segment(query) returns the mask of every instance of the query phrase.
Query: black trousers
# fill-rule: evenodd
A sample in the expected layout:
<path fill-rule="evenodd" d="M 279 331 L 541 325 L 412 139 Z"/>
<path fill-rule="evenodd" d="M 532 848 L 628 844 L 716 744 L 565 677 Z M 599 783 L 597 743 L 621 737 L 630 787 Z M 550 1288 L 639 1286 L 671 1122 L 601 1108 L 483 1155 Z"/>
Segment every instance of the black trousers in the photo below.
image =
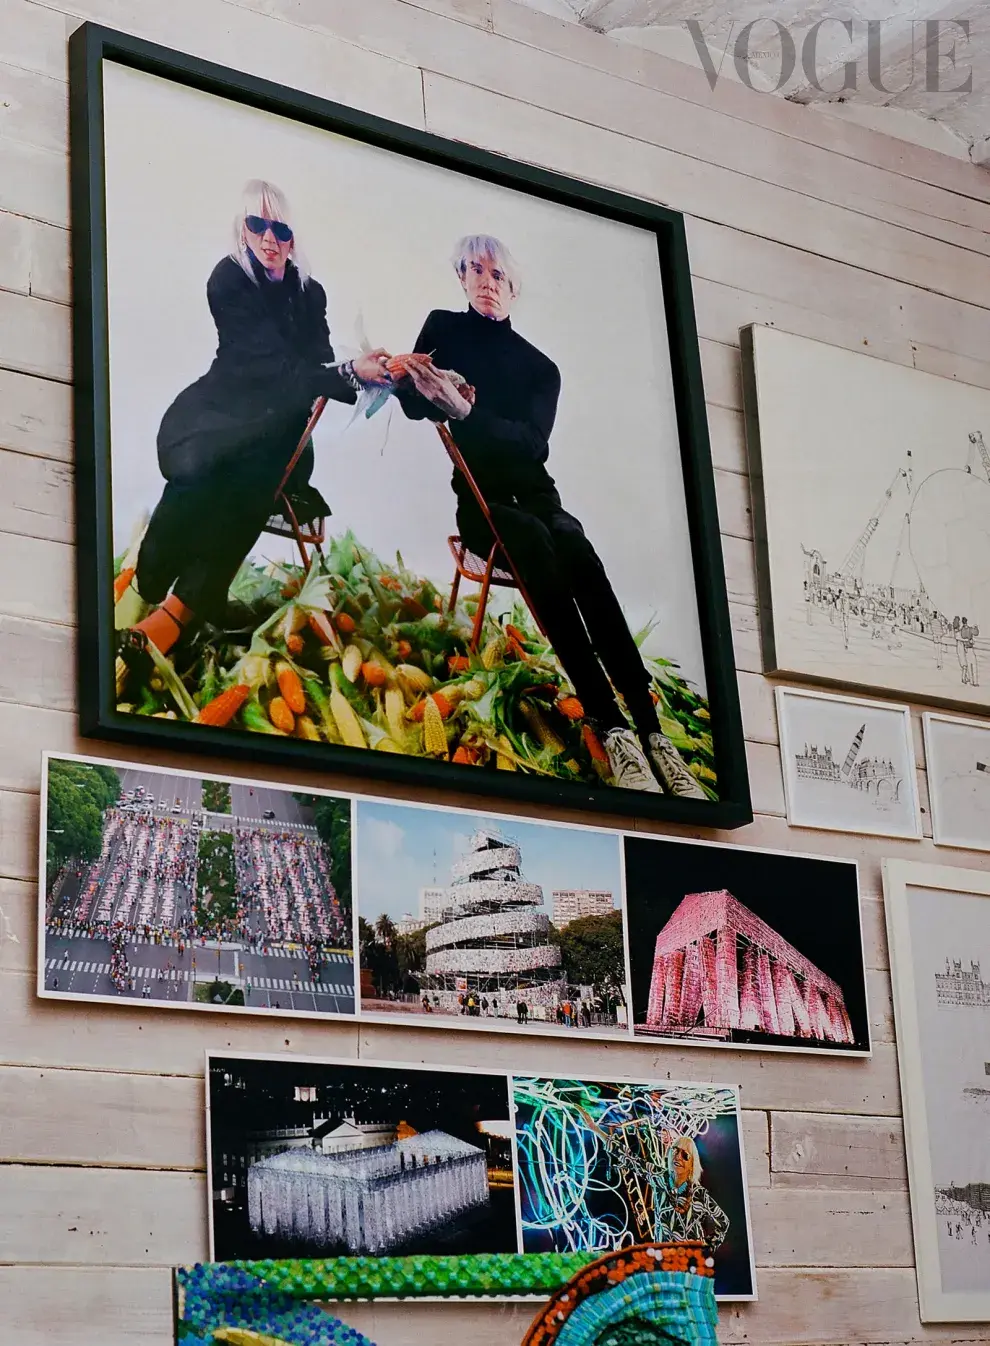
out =
<path fill-rule="evenodd" d="M 159 604 L 170 590 L 200 618 L 218 623 L 223 621 L 229 587 L 274 509 L 274 496 L 298 439 L 298 430 L 283 441 L 243 447 L 240 457 L 211 465 L 202 472 L 169 479 L 152 516 L 139 552 L 136 577 L 138 591 L 148 603 Z M 308 481 L 313 466 L 313 449 L 308 445 L 293 475 L 289 488 L 297 488 Z"/>
<path fill-rule="evenodd" d="M 625 725 L 612 688 L 622 696 L 640 734 L 659 727 L 650 691 L 650 677 L 602 563 L 579 520 L 552 501 L 535 513 L 515 505 L 490 505 L 493 522 L 519 575 L 556 654 L 588 716 L 607 729 Z M 460 500 L 457 513 L 458 528 L 465 544 L 474 552 L 487 556 L 493 541 L 490 528 L 473 500 Z"/>

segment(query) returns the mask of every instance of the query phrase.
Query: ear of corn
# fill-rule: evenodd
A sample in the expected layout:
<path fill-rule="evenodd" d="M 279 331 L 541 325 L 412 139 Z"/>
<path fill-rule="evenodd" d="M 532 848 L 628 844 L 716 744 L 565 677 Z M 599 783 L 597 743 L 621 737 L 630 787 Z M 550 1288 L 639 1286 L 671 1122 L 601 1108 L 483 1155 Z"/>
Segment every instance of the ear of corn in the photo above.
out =
<path fill-rule="evenodd" d="M 536 706 L 525 700 L 520 700 L 519 709 L 530 731 L 541 746 L 557 756 L 565 750 L 565 744 L 549 726 Z"/>
<path fill-rule="evenodd" d="M 250 695 L 250 687 L 244 683 L 240 683 L 226 689 L 207 703 L 200 711 L 196 718 L 197 723 L 221 727 L 228 725 L 245 703 Z"/>
<path fill-rule="evenodd" d="M 355 683 L 362 666 L 363 658 L 360 648 L 355 643 L 349 643 L 344 650 L 341 663 L 344 673 L 350 683 Z"/>
<path fill-rule="evenodd" d="M 119 602 L 123 595 L 130 585 L 136 573 L 136 568 L 132 566 L 128 566 L 120 571 L 114 582 L 113 590 L 115 603 Z"/>
<path fill-rule="evenodd" d="M 320 741 L 320 734 L 316 724 L 309 716 L 304 714 L 297 717 L 295 728 L 296 737 L 307 740 L 314 741 Z"/>
<path fill-rule="evenodd" d="M 584 718 L 584 709 L 582 704 L 576 696 L 563 696 L 556 701 L 556 709 L 569 720 L 576 721 Z"/>
<path fill-rule="evenodd" d="M 280 624 L 280 634 L 283 642 L 287 641 L 290 637 L 307 624 L 308 615 L 304 609 L 292 602 L 286 612 Z"/>
<path fill-rule="evenodd" d="M 252 695 L 244 704 L 241 710 L 241 720 L 245 728 L 257 732 L 273 735 L 282 735 L 283 731 L 275 727 L 256 698 Z"/>
<path fill-rule="evenodd" d="M 323 612 L 311 612 L 308 617 L 308 621 L 310 628 L 322 644 L 339 653 L 341 647 L 339 637 L 328 617 Z"/>
<path fill-rule="evenodd" d="M 484 679 L 476 677 L 458 685 L 459 695 L 461 700 L 476 700 L 485 694 L 488 689 L 488 685 Z"/>
<path fill-rule="evenodd" d="M 341 743 L 341 737 L 337 726 L 332 714 L 328 694 L 320 682 L 314 678 L 306 678 L 304 684 L 304 688 L 309 702 L 316 711 L 324 733 L 328 741 L 332 743 Z"/>
<path fill-rule="evenodd" d="M 402 663 L 397 665 L 395 670 L 403 690 L 410 696 L 417 696 L 429 691 L 433 685 L 433 679 L 423 670 L 414 665 Z"/>
<path fill-rule="evenodd" d="M 270 699 L 268 706 L 268 713 L 272 724 L 286 734 L 292 734 L 295 728 L 295 716 L 287 703 L 281 695 Z"/>
<path fill-rule="evenodd" d="M 435 706 L 442 720 L 448 719 L 452 713 L 458 699 L 452 692 L 438 691 L 431 693 L 413 706 L 408 713 L 409 719 L 415 722 L 425 722 L 426 706 L 431 703 Z"/>
<path fill-rule="evenodd" d="M 487 671 L 495 668 L 503 659 L 506 647 L 506 643 L 503 637 L 495 634 L 487 643 L 482 653 L 482 665 Z"/>
<path fill-rule="evenodd" d="M 357 715 L 350 703 L 335 684 L 330 691 L 330 709 L 340 734 L 341 740 L 346 746 L 366 748 L 367 744 Z"/>
<path fill-rule="evenodd" d="M 346 636 L 352 635 L 356 629 L 356 622 L 354 618 L 346 612 L 340 612 L 335 616 L 334 621 L 337 631 Z"/>
<path fill-rule="evenodd" d="M 517 770 L 509 739 L 504 735 L 499 735 L 496 741 L 497 760 L 496 765 L 498 770 L 506 770 L 513 771 Z"/>
<path fill-rule="evenodd" d="M 405 716 L 405 700 L 400 690 L 396 687 L 388 687 L 385 692 L 385 715 L 392 738 L 399 744 L 403 741 L 406 731 L 404 720 Z"/>
<path fill-rule="evenodd" d="M 437 705 L 435 696 L 425 698 L 423 720 L 424 747 L 427 754 L 447 759 L 448 753 L 448 745 L 441 712 Z"/>
<path fill-rule="evenodd" d="M 292 713 L 297 715 L 305 713 L 306 705 L 305 694 L 300 677 L 292 667 L 285 661 L 279 661 L 276 666 L 276 674 L 278 686 L 282 697 Z"/>
<path fill-rule="evenodd" d="M 608 765 L 608 756 L 598 736 L 587 722 L 582 728 L 582 736 L 586 747 L 593 761 L 600 764 Z"/>

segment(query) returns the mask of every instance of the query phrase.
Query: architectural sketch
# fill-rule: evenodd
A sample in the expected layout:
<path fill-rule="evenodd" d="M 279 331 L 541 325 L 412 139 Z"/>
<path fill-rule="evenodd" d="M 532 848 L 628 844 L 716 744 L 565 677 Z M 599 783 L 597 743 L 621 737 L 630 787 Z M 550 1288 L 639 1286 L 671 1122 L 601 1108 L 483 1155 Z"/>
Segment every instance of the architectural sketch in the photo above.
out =
<path fill-rule="evenodd" d="M 854 1036 L 841 987 L 726 890 L 687 894 L 657 937 L 646 1024 L 636 1031 L 676 1036 L 708 1035 L 729 1038 L 738 1030 L 831 1043 L 852 1044 Z"/>
<path fill-rule="evenodd" d="M 769 599 L 763 610 L 767 670 L 977 707 L 990 701 L 990 392 L 766 328 L 752 328 L 747 409 L 761 542 L 759 562 Z"/>
<path fill-rule="evenodd" d="M 929 792 L 931 803 L 935 844 L 990 851 L 990 723 L 931 714 L 925 714 L 924 725 Z"/>
<path fill-rule="evenodd" d="M 776 694 L 788 818 L 792 825 L 910 837 L 920 836 L 913 743 L 907 708 L 780 687 Z"/>

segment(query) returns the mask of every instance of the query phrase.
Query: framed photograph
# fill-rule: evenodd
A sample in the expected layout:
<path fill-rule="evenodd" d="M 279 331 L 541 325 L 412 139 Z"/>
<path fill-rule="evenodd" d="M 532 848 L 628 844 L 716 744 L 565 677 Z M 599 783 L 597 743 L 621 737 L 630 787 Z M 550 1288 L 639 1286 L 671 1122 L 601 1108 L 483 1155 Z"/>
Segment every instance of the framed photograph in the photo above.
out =
<path fill-rule="evenodd" d="M 89 24 L 70 39 L 81 721 L 85 735 L 173 746 L 493 796 L 734 828 L 751 815 L 683 220 L 668 210 L 394 124 Z M 195 203 L 176 255 L 176 202 Z"/>
<path fill-rule="evenodd" d="M 990 852 L 990 722 L 962 719 L 926 712 L 923 721 L 928 784 L 935 844 Z"/>
<path fill-rule="evenodd" d="M 761 326 L 741 331 L 745 395 L 766 672 L 894 694 L 973 711 L 988 706 L 986 667 L 990 654 L 990 406 L 990 391 Z"/>
<path fill-rule="evenodd" d="M 39 866 L 38 992 L 42 997 L 118 1004 L 150 1002 L 172 1008 L 352 1018 L 357 1008 L 351 868 L 351 799 L 325 793 L 302 795 L 282 786 L 82 757 L 44 754 Z"/>
<path fill-rule="evenodd" d="M 921 1316 L 923 1322 L 984 1322 L 990 1318 L 990 1064 L 987 1060 L 987 1024 L 990 1011 L 990 873 L 886 859 L 884 863 L 884 890 Z"/>
<path fill-rule="evenodd" d="M 869 1055 L 871 1051 L 857 865 L 850 861 L 693 841 L 628 835 L 623 839 L 634 1031 L 637 1038 L 688 1041 L 695 1045 Z"/>
<path fill-rule="evenodd" d="M 449 809 L 362 799 L 357 802 L 355 828 L 355 888 L 359 918 L 362 1016 L 421 1026 L 628 1040 L 630 1032 L 628 954 L 624 927 L 622 834 L 615 831 L 537 822 Z"/>
<path fill-rule="evenodd" d="M 793 826 L 920 840 L 922 833 L 910 710 L 905 707 L 778 686 L 775 693 L 788 823 Z"/>
<path fill-rule="evenodd" d="M 214 1260 L 382 1257 L 401 1275 L 403 1260 L 459 1254 L 468 1279 L 473 1257 L 512 1254 L 600 1254 L 642 1242 L 701 1242 L 715 1259 L 715 1293 L 723 1299 L 755 1299 L 756 1291 L 737 1090 L 732 1086 L 610 1079 L 606 1081 L 524 1076 L 449 1067 L 208 1053 L 207 1146 L 211 1200 L 210 1249 Z"/>

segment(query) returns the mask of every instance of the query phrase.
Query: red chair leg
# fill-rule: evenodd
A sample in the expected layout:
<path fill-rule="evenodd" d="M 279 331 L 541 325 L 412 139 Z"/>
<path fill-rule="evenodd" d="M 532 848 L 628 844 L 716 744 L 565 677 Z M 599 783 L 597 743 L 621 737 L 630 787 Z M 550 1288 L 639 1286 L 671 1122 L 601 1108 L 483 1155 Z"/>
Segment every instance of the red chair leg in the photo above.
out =
<path fill-rule="evenodd" d="M 499 546 L 497 540 L 493 545 L 489 556 L 481 589 L 479 594 L 470 647 L 472 653 L 476 653 L 479 644 L 491 585 L 491 581 Z"/>
<path fill-rule="evenodd" d="M 460 585 L 461 575 L 460 570 L 455 566 L 455 572 L 447 608 L 448 614 L 452 614 L 455 610 Z"/>

